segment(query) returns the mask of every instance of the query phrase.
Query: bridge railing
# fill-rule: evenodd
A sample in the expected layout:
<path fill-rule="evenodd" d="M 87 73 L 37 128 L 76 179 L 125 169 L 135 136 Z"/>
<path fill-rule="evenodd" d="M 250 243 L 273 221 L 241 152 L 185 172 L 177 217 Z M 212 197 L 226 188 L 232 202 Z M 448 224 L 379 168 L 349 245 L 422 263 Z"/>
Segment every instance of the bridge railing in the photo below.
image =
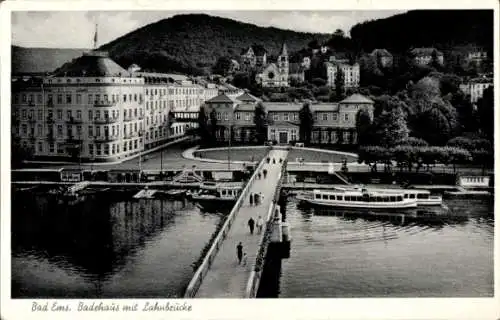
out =
<path fill-rule="evenodd" d="M 221 245 L 229 231 L 230 228 L 238 212 L 248 195 L 249 191 L 255 180 L 257 175 L 261 170 L 266 160 L 268 154 L 266 154 L 255 169 L 253 174 L 246 185 L 236 203 L 226 219 L 226 220 L 205 256 L 201 264 L 196 271 L 188 286 L 184 295 L 185 298 L 193 298 L 199 289 L 207 273 L 219 250 Z"/>
<path fill-rule="evenodd" d="M 247 284 L 245 292 L 245 298 L 255 298 L 257 294 L 258 289 L 263 270 L 266 255 L 273 228 L 274 219 L 276 218 L 275 210 L 280 196 L 280 192 L 286 172 L 286 161 L 283 165 L 278 178 L 278 183 L 273 194 L 273 199 L 270 205 L 266 218 L 265 230 L 261 236 L 259 241 L 257 257 L 256 258 L 252 265 L 251 272 Z"/>

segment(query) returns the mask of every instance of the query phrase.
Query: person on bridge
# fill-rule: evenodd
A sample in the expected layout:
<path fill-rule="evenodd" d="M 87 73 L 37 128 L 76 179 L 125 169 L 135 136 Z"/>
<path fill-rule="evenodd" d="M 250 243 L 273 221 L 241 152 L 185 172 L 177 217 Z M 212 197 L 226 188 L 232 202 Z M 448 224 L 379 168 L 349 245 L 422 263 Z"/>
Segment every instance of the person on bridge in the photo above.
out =
<path fill-rule="evenodd" d="M 276 164 L 276 161 L 274 157 L 273 160 L 273 164 Z"/>
<path fill-rule="evenodd" d="M 243 253 L 243 249 L 242 242 L 239 242 L 238 246 L 237 244 L 237 252 L 238 264 L 241 264 Z"/>
<path fill-rule="evenodd" d="M 267 176 L 267 171 L 265 168 L 263 171 L 263 174 L 264 180 Z"/>
<path fill-rule="evenodd" d="M 242 265 L 245 266 L 247 263 L 247 254 L 246 251 L 243 255 L 242 261 Z"/>
<path fill-rule="evenodd" d="M 254 202 L 256 206 L 259 205 L 260 200 L 259 198 L 259 194 L 255 193 L 254 196 Z"/>
<path fill-rule="evenodd" d="M 261 173 L 259 172 L 257 176 L 259 180 L 260 178 L 261 180 Z"/>
<path fill-rule="evenodd" d="M 253 234 L 255 223 L 254 219 L 251 217 L 248 222 L 249 230 L 250 228 L 250 232 L 253 236 Z"/>
<path fill-rule="evenodd" d="M 257 221 L 256 224 L 258 231 L 259 235 L 262 231 L 262 230 L 264 222 L 261 216 L 259 216 Z"/>
<path fill-rule="evenodd" d="M 250 206 L 252 206 L 254 202 L 254 194 L 252 193 L 251 192 L 249 200 Z"/>

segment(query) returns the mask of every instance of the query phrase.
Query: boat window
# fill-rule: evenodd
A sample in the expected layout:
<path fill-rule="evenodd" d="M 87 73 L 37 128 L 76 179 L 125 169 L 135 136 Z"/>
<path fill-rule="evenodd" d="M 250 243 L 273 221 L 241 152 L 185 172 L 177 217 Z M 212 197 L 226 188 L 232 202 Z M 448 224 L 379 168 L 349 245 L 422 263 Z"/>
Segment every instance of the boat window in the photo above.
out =
<path fill-rule="evenodd" d="M 397 201 L 399 202 L 403 201 L 403 197 L 401 196 L 397 196 Z"/>
<path fill-rule="evenodd" d="M 328 200 L 328 195 L 324 194 L 322 195 L 322 199 L 327 200 Z"/>
<path fill-rule="evenodd" d="M 427 199 L 429 198 L 429 194 L 418 194 L 417 197 L 417 199 Z"/>
<path fill-rule="evenodd" d="M 357 201 L 363 201 L 363 197 L 361 196 L 357 196 Z"/>
<path fill-rule="evenodd" d="M 408 194 L 404 194 L 404 198 L 407 199 L 408 199 Z"/>
<path fill-rule="evenodd" d="M 349 196 L 345 196 L 344 199 L 346 201 L 351 201 L 351 197 Z"/>
<path fill-rule="evenodd" d="M 319 194 L 315 194 L 315 198 L 317 199 L 321 199 L 321 195 Z"/>
<path fill-rule="evenodd" d="M 337 200 L 341 200 L 342 201 L 343 200 L 343 196 L 339 195 L 337 195 L 336 198 Z"/>
<path fill-rule="evenodd" d="M 395 202 L 395 196 L 390 196 L 390 202 Z"/>
<path fill-rule="evenodd" d="M 329 200 L 335 200 L 335 195 L 329 195 Z"/>
<path fill-rule="evenodd" d="M 410 194 L 410 199 L 415 199 L 415 194 Z"/>
<path fill-rule="evenodd" d="M 384 203 L 385 202 L 389 202 L 389 198 L 390 197 L 386 196 L 384 197 L 383 198 Z"/>

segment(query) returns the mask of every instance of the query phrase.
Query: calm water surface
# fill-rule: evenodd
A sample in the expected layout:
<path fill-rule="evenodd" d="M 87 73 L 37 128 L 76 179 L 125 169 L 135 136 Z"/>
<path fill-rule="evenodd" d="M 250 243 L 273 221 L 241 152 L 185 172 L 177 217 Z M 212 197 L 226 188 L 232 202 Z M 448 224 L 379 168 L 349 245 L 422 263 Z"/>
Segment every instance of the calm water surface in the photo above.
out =
<path fill-rule="evenodd" d="M 107 195 L 95 196 L 77 205 L 60 205 L 51 196 L 14 193 L 12 220 L 12 297 L 41 297 L 105 298 L 130 297 L 180 297 L 193 274 L 191 264 L 197 260 L 202 249 L 214 231 L 223 214 L 204 213 L 191 203 L 183 201 L 151 200 L 132 201 L 130 197 L 117 199 Z M 349 217 L 341 212 L 320 210 L 309 207 L 300 207 L 294 198 L 290 197 L 286 207 L 287 219 L 291 227 L 292 242 L 290 259 L 283 259 L 278 297 L 480 297 L 493 295 L 493 204 L 485 201 L 447 201 L 451 214 L 463 216 L 462 220 L 439 223 L 402 223 Z"/>
<path fill-rule="evenodd" d="M 361 218 L 349 218 L 341 212 L 328 211 L 298 206 L 296 200 L 290 197 L 287 206 L 287 218 L 291 228 L 292 241 L 290 259 L 283 260 L 279 297 L 423 297 L 484 297 L 493 295 L 493 238 L 494 228 L 492 203 L 484 201 L 456 200 L 446 202 L 451 214 L 464 216 L 463 221 L 448 221 L 441 223 L 408 223 L 404 225 L 400 223 L 380 220 L 371 221 Z"/>
<path fill-rule="evenodd" d="M 152 200 L 128 200 L 108 199 L 105 194 L 72 206 L 58 204 L 54 199 L 46 196 L 17 196 L 13 200 L 12 229 L 12 297 L 82 297 L 93 298 L 130 297 L 179 297 L 193 275 L 191 264 L 197 260 L 220 219 L 220 214 L 204 213 L 191 203 L 182 201 Z"/>

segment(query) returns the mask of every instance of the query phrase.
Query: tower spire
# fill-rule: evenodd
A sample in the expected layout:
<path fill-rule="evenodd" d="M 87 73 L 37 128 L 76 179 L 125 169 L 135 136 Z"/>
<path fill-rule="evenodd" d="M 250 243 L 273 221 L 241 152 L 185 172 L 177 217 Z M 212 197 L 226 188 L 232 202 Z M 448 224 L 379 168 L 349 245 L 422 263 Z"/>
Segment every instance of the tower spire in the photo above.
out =
<path fill-rule="evenodd" d="M 97 49 L 98 35 L 98 25 L 96 22 L 95 27 L 95 31 L 93 41 L 93 48 L 94 50 Z"/>

